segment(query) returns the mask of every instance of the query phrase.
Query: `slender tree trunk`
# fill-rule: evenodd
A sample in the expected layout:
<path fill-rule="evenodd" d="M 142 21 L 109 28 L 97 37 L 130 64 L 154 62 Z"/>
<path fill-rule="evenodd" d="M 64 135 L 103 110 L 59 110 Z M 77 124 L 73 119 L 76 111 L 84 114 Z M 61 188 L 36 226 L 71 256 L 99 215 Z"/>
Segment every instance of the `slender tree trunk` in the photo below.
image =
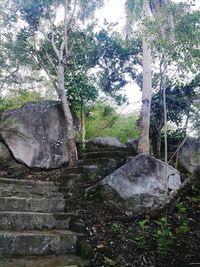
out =
<path fill-rule="evenodd" d="M 152 81 L 151 66 L 152 62 L 151 51 L 150 45 L 145 38 L 144 36 L 143 38 L 143 82 L 142 103 L 141 114 L 140 131 L 140 135 L 138 147 L 140 153 L 142 153 L 149 154 L 150 148 L 149 136 L 150 120 L 151 99 L 152 91 Z"/>
<path fill-rule="evenodd" d="M 85 114 L 84 110 L 83 101 L 81 101 L 81 137 L 82 147 L 85 148 L 85 138 L 86 134 L 85 125 Z"/>
<path fill-rule="evenodd" d="M 165 152 L 165 164 L 164 181 L 164 185 L 165 191 L 164 196 L 165 194 L 165 200 L 167 200 L 168 196 L 168 148 L 167 131 L 167 114 L 166 97 L 166 76 L 167 64 L 166 57 L 167 56 L 163 55 L 163 69 L 162 76 L 163 80 L 162 84 L 163 88 L 163 98 L 164 116 L 164 134 Z"/>
<path fill-rule="evenodd" d="M 75 133 L 74 128 L 73 119 L 69 106 L 66 95 L 64 81 L 64 66 L 61 62 L 58 67 L 58 85 L 57 90 L 59 97 L 61 101 L 64 114 L 66 120 L 67 130 L 67 148 L 69 164 L 70 166 L 74 165 L 77 160 L 77 155 L 76 144 Z"/>

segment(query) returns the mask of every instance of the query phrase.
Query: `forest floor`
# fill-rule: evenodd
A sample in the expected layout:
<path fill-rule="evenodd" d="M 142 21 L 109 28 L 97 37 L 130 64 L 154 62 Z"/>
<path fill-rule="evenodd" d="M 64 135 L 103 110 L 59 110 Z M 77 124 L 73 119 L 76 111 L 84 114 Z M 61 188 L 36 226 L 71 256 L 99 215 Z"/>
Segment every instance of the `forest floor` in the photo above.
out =
<path fill-rule="evenodd" d="M 129 216 L 121 212 L 112 206 L 93 195 L 92 199 L 84 196 L 85 189 L 88 185 L 83 183 L 79 185 L 79 190 L 75 189 L 71 191 L 71 198 L 67 200 L 68 205 L 67 209 L 70 211 L 76 210 L 79 214 L 79 218 L 83 221 L 86 227 L 86 242 L 80 246 L 80 253 L 90 259 L 91 266 L 102 267 L 108 266 L 135 267 L 149 266 L 156 267 L 175 266 L 179 267 L 200 266 L 200 186 L 191 188 L 186 195 L 171 205 L 166 214 L 153 219 Z"/>

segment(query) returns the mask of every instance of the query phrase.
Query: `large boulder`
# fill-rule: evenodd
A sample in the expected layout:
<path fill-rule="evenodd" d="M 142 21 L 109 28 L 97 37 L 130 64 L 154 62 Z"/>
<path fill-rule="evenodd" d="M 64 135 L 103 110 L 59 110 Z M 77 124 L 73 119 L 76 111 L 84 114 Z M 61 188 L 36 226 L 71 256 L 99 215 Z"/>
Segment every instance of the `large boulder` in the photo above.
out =
<path fill-rule="evenodd" d="M 110 202 L 114 205 L 122 208 L 128 211 L 131 211 L 137 213 L 143 212 L 147 210 L 152 209 L 157 207 L 165 201 L 164 193 L 165 191 L 164 181 L 165 169 L 165 163 L 159 160 L 149 156 L 142 154 L 140 154 L 105 178 L 95 186 L 87 190 L 87 193 L 93 192 L 93 190 L 97 191 L 104 199 Z M 178 171 L 168 165 L 168 187 L 170 194 L 179 188 L 181 184 L 180 176 Z"/>
<path fill-rule="evenodd" d="M 115 147 L 120 148 L 124 147 L 124 145 L 120 143 L 120 142 L 117 138 L 113 137 L 97 137 L 97 138 L 90 140 L 87 141 L 87 144 L 90 145 L 98 147 Z"/>
<path fill-rule="evenodd" d="M 2 119 L 2 137 L 12 153 L 16 160 L 30 167 L 44 168 L 45 169 L 57 168 L 68 162 L 68 156 L 67 152 L 66 139 L 67 130 L 65 121 L 61 106 L 58 101 L 40 101 L 38 102 L 31 102 L 26 104 L 22 107 L 4 112 Z"/>
<path fill-rule="evenodd" d="M 186 141 L 180 151 L 179 156 L 179 166 L 185 171 L 191 173 L 193 173 L 196 168 L 199 167 L 200 167 L 200 140 L 197 139 L 193 137 L 188 137 L 186 140 Z"/>

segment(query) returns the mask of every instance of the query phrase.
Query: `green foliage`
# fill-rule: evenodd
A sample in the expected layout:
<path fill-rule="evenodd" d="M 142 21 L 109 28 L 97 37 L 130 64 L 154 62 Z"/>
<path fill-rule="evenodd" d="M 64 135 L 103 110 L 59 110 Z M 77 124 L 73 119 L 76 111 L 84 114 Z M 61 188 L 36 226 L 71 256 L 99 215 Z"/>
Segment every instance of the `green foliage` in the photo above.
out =
<path fill-rule="evenodd" d="M 195 203 L 200 204 L 200 189 L 199 189 L 195 187 L 193 189 L 193 194 L 192 201 Z"/>
<path fill-rule="evenodd" d="M 113 223 L 111 226 L 112 231 L 117 235 L 121 235 L 123 233 L 123 229 L 121 224 L 119 223 Z"/>
<path fill-rule="evenodd" d="M 161 218 L 160 220 L 156 220 L 155 222 L 158 226 L 158 228 L 154 234 L 154 236 L 156 243 L 156 250 L 158 254 L 162 256 L 166 256 L 170 251 L 172 248 L 174 241 L 174 237 L 169 224 L 166 218 Z"/>
<path fill-rule="evenodd" d="M 0 98 L 0 112 L 2 112 L 9 109 L 13 109 L 14 108 L 23 106 L 26 102 L 37 101 L 43 100 L 44 98 L 38 92 L 34 91 L 32 91 L 20 90 L 20 91 L 9 93 L 6 97 L 2 98 Z"/>
<path fill-rule="evenodd" d="M 185 136 L 186 129 L 182 128 L 185 120 L 188 118 L 197 118 L 196 123 L 198 120 L 198 116 L 196 117 L 198 110 L 194 105 L 196 104 L 196 99 L 198 98 L 198 94 L 200 83 L 200 77 L 198 74 L 191 82 L 183 85 L 176 81 L 174 81 L 174 84 L 169 85 L 166 89 L 166 106 L 168 111 L 167 115 L 167 119 L 169 123 L 173 123 L 177 128 L 173 131 L 168 131 L 169 156 L 176 150 L 179 144 Z M 154 148 L 154 153 L 157 157 L 156 148 L 156 144 L 158 136 L 159 126 L 161 131 L 164 124 L 163 116 L 163 112 L 162 97 L 159 91 L 154 93 L 152 98 L 151 113 L 150 138 L 152 139 Z M 161 145 L 161 154 L 164 150 Z M 160 131 L 161 136 L 163 134 Z"/>
<path fill-rule="evenodd" d="M 138 222 L 138 224 L 140 228 L 140 234 L 135 237 L 135 239 L 138 243 L 141 248 L 143 248 L 146 244 L 147 240 L 146 242 L 146 239 L 148 235 L 149 225 L 148 227 L 149 220 L 147 219 L 143 220 L 142 220 Z"/>
<path fill-rule="evenodd" d="M 178 209 L 178 213 L 180 222 L 180 224 L 176 229 L 176 233 L 179 235 L 184 234 L 188 232 L 190 228 L 189 227 L 189 221 L 187 215 L 187 210 L 183 203 L 180 203 L 176 205 L 177 209 Z"/>
<path fill-rule="evenodd" d="M 80 109 L 80 105 L 85 106 L 97 99 L 100 91 L 109 96 L 119 105 L 123 104 L 126 100 L 125 94 L 123 96 L 122 90 L 127 83 L 128 83 L 125 74 L 128 74 L 131 78 L 139 82 L 140 78 L 136 73 L 138 72 L 134 66 L 139 65 L 139 56 L 141 52 L 141 43 L 137 40 L 130 42 L 125 42 L 118 33 L 114 31 L 114 25 L 106 23 L 101 30 L 95 33 L 94 30 L 94 25 L 89 25 L 88 28 L 83 31 L 81 30 L 77 30 L 71 33 L 69 37 L 69 41 L 72 42 L 72 38 L 76 40 L 71 58 L 67 64 L 66 75 L 66 84 L 68 98 L 73 109 L 76 110 Z M 93 71 L 94 67 L 97 71 Z"/>
<path fill-rule="evenodd" d="M 111 259 L 110 259 L 106 257 L 105 256 L 103 263 L 107 266 L 115 266 L 118 264 L 116 262 Z"/>
<path fill-rule="evenodd" d="M 101 102 L 98 102 L 90 109 L 86 118 L 86 137 L 87 139 L 91 139 L 97 136 L 103 136 L 101 137 L 109 136 L 113 136 L 117 138 L 123 143 L 127 141 L 127 139 L 132 138 L 138 138 L 139 130 L 138 131 L 137 121 L 138 117 L 137 114 L 129 115 L 119 115 L 109 104 L 105 104 Z"/>

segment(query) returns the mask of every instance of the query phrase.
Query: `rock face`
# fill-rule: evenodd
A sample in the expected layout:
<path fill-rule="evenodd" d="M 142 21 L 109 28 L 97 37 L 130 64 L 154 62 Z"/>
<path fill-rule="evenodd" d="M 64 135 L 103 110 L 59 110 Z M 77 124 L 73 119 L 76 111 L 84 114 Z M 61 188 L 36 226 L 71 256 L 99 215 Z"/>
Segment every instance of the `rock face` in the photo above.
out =
<path fill-rule="evenodd" d="M 108 201 L 113 203 L 113 205 L 119 206 L 129 211 L 137 212 L 141 212 L 149 209 L 154 208 L 161 204 L 164 200 L 164 162 L 163 162 L 152 157 L 146 155 L 140 154 L 105 178 L 96 186 L 96 190 L 99 190 L 102 197 Z M 180 177 L 178 171 L 168 165 L 168 187 L 171 192 L 177 190 L 181 184 Z"/>
<path fill-rule="evenodd" d="M 179 158 L 179 164 L 184 170 L 188 172 L 193 173 L 195 169 L 199 166 L 200 166 L 200 140 L 197 139 L 192 137 L 188 137 L 184 145 L 180 151 Z"/>
<path fill-rule="evenodd" d="M 60 104 L 56 101 L 41 101 L 39 102 L 31 102 L 24 105 L 23 107 L 7 111 L 3 114 L 2 121 L 2 126 L 6 129 L 2 132 L 2 136 L 16 160 L 30 167 L 35 167 L 48 169 L 57 168 L 68 162 L 68 158 L 66 144 L 66 134 L 67 132 L 66 125 Z"/>
<path fill-rule="evenodd" d="M 128 149 L 132 149 L 135 153 L 136 154 L 138 154 L 138 143 L 139 139 L 128 139 L 126 143 L 127 144 L 125 144 Z"/>
<path fill-rule="evenodd" d="M 124 147 L 119 141 L 117 138 L 113 137 L 99 137 L 92 140 L 89 140 L 87 143 L 87 144 L 99 147 Z"/>
<path fill-rule="evenodd" d="M 11 158 L 11 154 L 9 150 L 5 145 L 6 144 L 3 144 L 0 140 L 0 162 L 3 161 L 9 161 Z"/>
<path fill-rule="evenodd" d="M 11 153 L 4 143 L 0 141 L 0 167 L 4 170 L 6 170 L 7 174 L 9 174 L 13 173 L 17 176 L 23 175 L 27 170 L 27 167 L 23 165 L 16 162 L 14 158 L 11 154 Z"/>

